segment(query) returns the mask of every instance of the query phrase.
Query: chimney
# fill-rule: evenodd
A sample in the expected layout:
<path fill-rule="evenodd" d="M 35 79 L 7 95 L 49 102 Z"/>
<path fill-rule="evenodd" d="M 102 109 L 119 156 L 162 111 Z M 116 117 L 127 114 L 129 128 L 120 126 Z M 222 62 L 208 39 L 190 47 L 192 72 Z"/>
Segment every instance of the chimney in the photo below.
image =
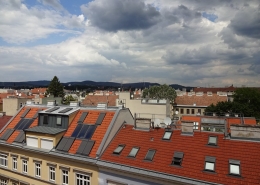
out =
<path fill-rule="evenodd" d="M 194 122 L 181 122 L 182 134 L 193 134 L 193 130 Z"/>

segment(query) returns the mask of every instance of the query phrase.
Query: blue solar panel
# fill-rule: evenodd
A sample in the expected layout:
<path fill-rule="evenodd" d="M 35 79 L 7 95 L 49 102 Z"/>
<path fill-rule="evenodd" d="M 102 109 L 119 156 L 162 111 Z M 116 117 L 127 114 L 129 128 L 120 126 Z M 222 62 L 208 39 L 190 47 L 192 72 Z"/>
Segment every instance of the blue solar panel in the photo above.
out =
<path fill-rule="evenodd" d="M 84 124 L 78 124 L 71 136 L 72 137 L 77 137 L 77 136 L 79 133 L 83 125 Z"/>
<path fill-rule="evenodd" d="M 35 120 L 31 119 L 28 119 L 26 123 L 23 124 L 23 128 L 21 128 L 21 130 L 28 129 L 33 122 Z"/>
<path fill-rule="evenodd" d="M 80 131 L 77 137 L 80 138 L 84 138 L 85 135 L 89 127 L 89 125 L 84 125 Z"/>
<path fill-rule="evenodd" d="M 23 127 L 23 124 L 27 122 L 26 119 L 21 119 L 14 128 L 15 129 L 20 130 L 20 127 Z"/>
<path fill-rule="evenodd" d="M 89 126 L 89 127 L 85 136 L 85 139 L 91 139 L 92 136 L 95 131 L 96 127 L 96 125 L 93 125 Z"/>

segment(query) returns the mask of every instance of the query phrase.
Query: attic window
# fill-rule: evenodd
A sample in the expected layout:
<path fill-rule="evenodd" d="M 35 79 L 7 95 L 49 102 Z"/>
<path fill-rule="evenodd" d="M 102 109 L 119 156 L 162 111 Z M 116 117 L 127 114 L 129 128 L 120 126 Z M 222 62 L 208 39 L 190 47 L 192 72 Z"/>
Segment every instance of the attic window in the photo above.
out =
<path fill-rule="evenodd" d="M 48 115 L 44 115 L 43 118 L 43 124 L 48 124 Z"/>
<path fill-rule="evenodd" d="M 198 130 L 199 128 L 199 123 L 198 122 L 194 122 L 193 130 L 194 128 L 194 130 Z"/>
<path fill-rule="evenodd" d="M 118 146 L 113 152 L 113 154 L 118 154 L 119 155 L 122 151 L 125 146 L 126 145 L 118 145 Z"/>
<path fill-rule="evenodd" d="M 240 166 L 240 161 L 236 160 L 229 160 L 229 174 L 232 175 L 240 176 L 241 175 Z"/>
<path fill-rule="evenodd" d="M 147 154 L 146 155 L 145 160 L 147 160 L 152 161 L 155 153 L 157 151 L 153 150 L 148 150 Z"/>
<path fill-rule="evenodd" d="M 208 145 L 211 145 L 216 146 L 217 144 L 217 136 L 209 136 L 208 143 Z"/>
<path fill-rule="evenodd" d="M 172 131 L 165 131 L 164 135 L 162 139 L 166 140 L 170 140 L 172 133 Z"/>
<path fill-rule="evenodd" d="M 214 157 L 206 157 L 205 160 L 205 170 L 208 171 L 215 171 L 215 164 L 216 158 Z"/>
<path fill-rule="evenodd" d="M 137 153 L 139 150 L 139 148 L 137 147 L 133 147 L 131 151 L 128 156 L 129 157 L 135 157 Z"/>
<path fill-rule="evenodd" d="M 57 116 L 57 125 L 61 125 L 61 116 Z"/>
<path fill-rule="evenodd" d="M 183 158 L 183 154 L 184 156 L 183 152 L 174 152 L 174 156 L 172 160 L 172 165 L 181 166 Z"/>

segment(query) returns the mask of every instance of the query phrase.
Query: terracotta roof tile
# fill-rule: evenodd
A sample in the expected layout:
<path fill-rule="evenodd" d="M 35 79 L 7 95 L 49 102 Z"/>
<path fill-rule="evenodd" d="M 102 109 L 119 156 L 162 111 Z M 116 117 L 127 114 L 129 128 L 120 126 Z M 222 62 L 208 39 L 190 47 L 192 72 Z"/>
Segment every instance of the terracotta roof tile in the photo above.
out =
<path fill-rule="evenodd" d="M 83 105 L 92 106 L 97 106 L 98 103 L 107 103 L 109 107 L 110 106 L 116 106 L 116 99 L 120 98 L 119 97 L 118 95 L 111 95 L 107 96 L 99 95 L 87 95 L 85 99 L 82 103 Z"/>
<path fill-rule="evenodd" d="M 44 94 L 46 92 L 47 88 L 35 88 L 31 90 L 31 93 L 34 94 Z"/>
<path fill-rule="evenodd" d="M 211 87 L 207 88 L 206 86 L 206 88 L 202 87 L 196 87 L 192 90 L 195 92 L 202 92 L 206 93 L 209 92 L 216 93 L 220 91 L 225 92 L 232 92 L 236 90 L 237 89 L 238 89 L 237 87 L 233 87 L 233 85 L 232 85 L 228 87 Z"/>
<path fill-rule="evenodd" d="M 0 130 L 5 126 L 12 117 L 13 116 L 1 116 L 0 119 Z"/>
<path fill-rule="evenodd" d="M 202 96 L 198 96 L 194 95 L 190 96 L 186 95 L 182 96 L 177 96 L 175 100 L 175 103 L 177 103 L 177 105 L 192 105 L 196 104 L 196 106 L 208 106 L 212 104 L 217 104 L 218 102 L 225 101 L 223 102 L 227 101 L 227 96 L 220 96 L 216 94 L 212 94 L 212 96 L 208 96 L 207 94 L 203 94 Z"/>
<path fill-rule="evenodd" d="M 259 184 L 260 176 L 260 161 L 259 154 L 260 142 L 253 142 L 223 139 L 223 134 L 204 132 L 194 132 L 194 136 L 189 136 L 181 135 L 181 130 L 174 130 L 170 141 L 161 140 L 165 131 L 164 129 L 152 130 L 148 132 L 146 131 L 134 130 L 132 125 L 126 125 L 124 129 L 123 127 L 114 138 L 101 157 L 101 160 L 107 161 L 123 165 L 127 165 L 154 171 L 166 173 L 195 179 L 224 184 Z M 229 159 L 241 160 L 241 174 L 242 178 L 238 178 L 228 175 L 229 165 Z M 216 157 L 216 166 L 215 173 L 210 173 L 204 172 L 205 156 L 209 156 Z M 172 159 L 175 151 L 179 151 L 184 153 L 183 161 L 181 168 L 171 165 Z M 209 135 L 218 136 L 218 147 L 212 147 L 207 145 Z M 152 162 L 144 161 L 145 155 L 149 149 L 157 149 Z M 127 157 L 132 148 L 136 146 L 141 148 L 134 159 Z M 113 152 L 119 144 L 125 144 L 125 147 L 120 155 L 113 155 Z M 250 152 L 250 157 L 247 156 Z"/>

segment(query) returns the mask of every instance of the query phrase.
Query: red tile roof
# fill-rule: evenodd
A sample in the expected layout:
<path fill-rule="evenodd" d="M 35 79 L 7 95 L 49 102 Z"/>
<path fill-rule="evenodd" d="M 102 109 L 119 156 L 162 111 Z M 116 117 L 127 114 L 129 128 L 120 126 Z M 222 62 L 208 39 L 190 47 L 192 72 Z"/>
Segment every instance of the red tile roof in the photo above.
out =
<path fill-rule="evenodd" d="M 174 130 L 172 135 L 170 141 L 161 140 L 166 129 L 156 129 L 149 131 L 134 130 L 132 125 L 127 125 L 121 128 L 101 157 L 101 160 L 129 166 L 180 176 L 211 182 L 233 185 L 240 184 L 259 184 L 260 180 L 260 161 L 259 154 L 260 142 L 253 142 L 234 140 L 225 139 L 223 134 L 204 132 L 194 132 L 194 136 L 181 135 L 181 130 Z M 241 178 L 229 175 L 229 159 L 239 160 L 241 164 Z M 216 166 L 215 173 L 204 172 L 205 158 L 207 156 L 216 157 Z M 178 167 L 171 165 L 172 159 L 175 151 L 183 152 L 184 156 L 182 166 Z M 213 147 L 207 145 L 209 136 L 218 136 L 218 147 Z M 149 149 L 155 149 L 156 151 L 152 162 L 148 161 L 143 161 Z M 114 155 L 113 152 L 120 143 L 126 145 L 120 155 Z M 135 158 L 127 157 L 133 147 L 141 147 Z"/>
<path fill-rule="evenodd" d="M 13 94 L 5 93 L 0 93 L 0 103 L 3 103 L 3 98 L 7 98 L 10 94 L 11 95 Z"/>
<path fill-rule="evenodd" d="M 177 103 L 177 105 L 192 105 L 196 104 L 196 106 L 208 106 L 212 104 L 217 104 L 218 102 L 225 101 L 223 102 L 227 101 L 227 96 L 220 96 L 216 94 L 212 94 L 212 96 L 208 96 L 207 94 L 203 94 L 202 96 L 198 96 L 194 95 L 190 96 L 186 95 L 182 96 L 177 96 L 175 100 L 175 103 Z"/>
<path fill-rule="evenodd" d="M 82 103 L 83 105 L 92 106 L 97 106 L 98 103 L 107 103 L 108 106 L 116 106 L 116 99 L 120 98 L 119 97 L 118 95 L 108 95 L 110 96 L 103 95 L 105 96 L 101 95 L 87 95 L 85 99 Z"/>
<path fill-rule="evenodd" d="M 239 88 L 233 87 L 233 85 L 232 85 L 228 87 L 211 87 L 207 88 L 206 86 L 206 88 L 202 87 L 196 87 L 192 90 L 195 92 L 202 92 L 206 93 L 209 92 L 216 93 L 220 91 L 223 92 L 233 92 L 237 89 Z"/>
<path fill-rule="evenodd" d="M 0 130 L 5 126 L 12 117 L 13 116 L 1 116 L 0 119 Z"/>
<path fill-rule="evenodd" d="M 47 88 L 35 88 L 31 90 L 31 93 L 34 94 L 44 94 L 46 92 Z"/>

